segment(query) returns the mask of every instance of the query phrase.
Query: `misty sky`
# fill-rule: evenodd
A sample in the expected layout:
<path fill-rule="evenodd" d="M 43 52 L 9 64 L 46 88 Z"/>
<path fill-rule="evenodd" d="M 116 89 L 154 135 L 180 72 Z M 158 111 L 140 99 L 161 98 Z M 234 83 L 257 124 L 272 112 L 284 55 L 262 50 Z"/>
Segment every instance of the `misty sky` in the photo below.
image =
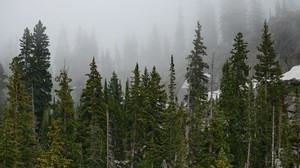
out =
<path fill-rule="evenodd" d="M 33 28 L 40 18 L 47 28 L 46 33 L 49 35 L 51 48 L 55 48 L 55 42 L 60 30 L 63 26 L 67 31 L 70 42 L 74 41 L 76 33 L 80 28 L 88 32 L 96 35 L 100 50 L 110 49 L 115 45 L 121 45 L 126 34 L 130 33 L 134 33 L 138 38 L 142 40 L 148 37 L 155 25 L 162 37 L 174 35 L 174 28 L 176 25 L 178 11 L 181 10 L 185 18 L 185 25 L 195 24 L 195 20 L 197 20 L 197 11 L 196 6 L 199 2 L 195 0 L 182 1 L 178 0 L 24 0 L 0 0 L 0 24 L 2 25 L 0 29 L 1 43 L 10 40 L 20 39 L 23 33 L 25 27 Z"/>
<path fill-rule="evenodd" d="M 11 54 L 15 52 L 4 52 L 9 46 L 18 53 L 19 40 L 22 36 L 24 29 L 28 26 L 31 30 L 40 19 L 47 28 L 46 32 L 49 36 L 50 42 L 50 49 L 52 56 L 55 55 L 55 49 L 59 33 L 63 28 L 66 30 L 71 49 L 73 49 L 76 38 L 76 34 L 80 29 L 85 31 L 90 35 L 95 36 L 99 52 L 113 51 L 116 45 L 121 51 L 127 34 L 134 34 L 137 38 L 139 46 L 145 46 L 154 27 L 157 29 L 161 40 L 167 39 L 171 42 L 173 41 L 179 13 L 182 12 L 187 48 L 190 51 L 197 20 L 210 19 L 209 17 L 200 17 L 204 10 L 210 10 L 211 6 L 216 5 L 214 10 L 218 13 L 219 8 L 218 3 L 221 0 L 0 0 L 0 54 L 0 60 L 3 60 L 3 53 Z M 272 11 L 276 0 L 263 0 L 265 12 Z M 11 57 L 16 55 L 8 55 Z"/>

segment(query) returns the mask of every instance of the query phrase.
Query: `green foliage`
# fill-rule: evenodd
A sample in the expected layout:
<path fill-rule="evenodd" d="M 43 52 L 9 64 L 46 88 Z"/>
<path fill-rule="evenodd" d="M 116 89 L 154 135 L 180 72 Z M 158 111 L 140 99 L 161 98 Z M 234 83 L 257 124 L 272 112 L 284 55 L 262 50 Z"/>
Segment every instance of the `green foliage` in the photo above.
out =
<path fill-rule="evenodd" d="M 206 104 L 207 100 L 207 90 L 206 86 L 208 79 L 204 72 L 205 69 L 209 66 L 203 61 L 202 56 L 206 56 L 206 48 L 203 43 L 203 39 L 201 35 L 201 27 L 198 21 L 197 23 L 197 27 L 195 31 L 195 38 L 193 42 L 194 47 L 190 55 L 187 56 L 188 65 L 187 70 L 186 77 L 188 85 L 189 85 L 187 99 L 188 110 L 189 114 L 187 124 L 187 128 L 186 128 L 189 147 L 189 167 L 195 167 L 200 166 L 200 161 L 195 158 L 200 158 L 201 153 L 199 148 L 201 141 L 199 138 L 200 130 L 201 132 L 203 126 L 203 122 L 207 115 L 205 109 Z"/>
<path fill-rule="evenodd" d="M 193 41 L 194 48 L 191 52 L 191 54 L 187 56 L 188 65 L 187 68 L 186 78 L 189 85 L 188 105 L 191 110 L 200 110 L 202 109 L 197 109 L 196 105 L 202 105 L 203 107 L 203 103 L 206 101 L 207 93 L 207 89 L 205 85 L 208 81 L 207 77 L 204 73 L 204 69 L 208 69 L 208 64 L 203 61 L 202 56 L 206 56 L 206 48 L 203 43 L 203 39 L 201 35 L 201 26 L 199 22 L 197 22 L 197 28 L 195 31 L 195 38 Z"/>
<path fill-rule="evenodd" d="M 24 75 L 22 69 L 21 62 L 19 57 L 14 57 L 10 67 L 12 71 L 12 75 L 9 77 L 7 86 L 8 90 L 8 102 L 4 110 L 2 118 L 3 123 L 1 127 L 0 144 L 1 151 L 0 155 L 1 165 L 4 167 L 33 167 L 39 150 L 35 132 L 35 119 L 32 112 L 30 101 L 30 96 L 27 92 L 24 83 L 23 79 Z"/>
<path fill-rule="evenodd" d="M 91 73 L 87 74 L 88 78 L 86 84 L 86 86 L 82 93 L 80 101 L 80 105 L 78 119 L 78 142 L 82 144 L 83 166 L 91 165 L 95 167 L 106 167 L 106 122 L 105 103 L 103 90 L 101 82 L 101 78 L 100 74 L 97 70 L 97 68 L 94 57 L 90 65 L 90 72 Z M 95 149 L 95 145 L 99 145 Z"/>
<path fill-rule="evenodd" d="M 49 110 L 51 98 L 52 81 L 50 71 L 49 73 L 50 63 L 50 53 L 48 48 L 49 46 L 49 39 L 45 32 L 46 28 L 40 20 L 34 28 L 33 33 L 34 34 L 30 33 L 29 29 L 27 27 L 24 31 L 23 37 L 20 41 L 21 53 L 19 56 L 21 60 L 22 64 L 22 69 L 25 73 L 24 77 L 26 88 L 28 91 L 32 92 L 33 96 L 34 113 L 36 117 L 37 123 L 37 130 L 39 133 L 42 122 L 42 118 L 45 111 Z"/>
<path fill-rule="evenodd" d="M 220 109 L 225 112 L 224 113 L 227 124 L 225 128 L 228 135 L 227 140 L 230 146 L 230 152 L 234 157 L 233 166 L 237 167 L 241 167 L 245 164 L 246 160 L 247 146 L 247 132 L 249 122 L 248 107 L 248 83 L 249 67 L 246 63 L 248 50 L 247 49 L 247 43 L 244 41 L 242 33 L 238 33 L 234 40 L 233 48 L 231 52 L 231 56 L 225 64 L 223 68 L 223 76 L 221 82 Z"/>
<path fill-rule="evenodd" d="M 222 148 L 219 153 L 218 158 L 216 161 L 216 168 L 231 168 L 234 166 L 230 165 L 230 164 L 229 160 L 226 155 L 226 154 L 223 149 L 224 148 Z"/>
<path fill-rule="evenodd" d="M 71 160 L 70 167 L 77 167 L 80 163 L 81 158 L 80 157 L 81 150 L 78 143 L 77 145 L 75 142 L 76 136 L 76 129 L 74 103 L 71 95 L 72 89 L 70 85 L 70 84 L 72 80 L 68 77 L 68 73 L 66 69 L 62 69 L 64 70 L 61 70 L 60 75 L 56 77 L 56 82 L 59 82 L 59 90 L 55 90 L 56 93 L 58 97 L 57 107 L 54 114 L 52 122 L 56 121 L 57 127 L 59 127 L 60 133 L 59 135 L 63 143 L 63 156 L 67 158 L 69 160 Z"/>
<path fill-rule="evenodd" d="M 67 158 L 64 153 L 65 148 L 64 150 L 65 143 L 62 137 L 62 131 L 58 120 L 54 120 L 49 128 L 49 131 L 47 135 L 49 140 L 49 148 L 45 154 L 41 156 L 38 160 L 37 167 L 43 168 L 41 167 L 47 167 L 64 168 L 69 167 L 72 161 L 71 159 L 67 159 Z"/>
<path fill-rule="evenodd" d="M 258 81 L 257 87 L 258 93 L 256 98 L 257 106 L 256 111 L 257 133 L 256 131 L 257 138 L 255 141 L 255 152 L 253 165 L 256 167 L 267 167 L 271 166 L 271 162 L 272 140 L 272 134 L 274 134 L 274 142 L 279 141 L 276 150 L 279 151 L 281 147 L 282 139 L 284 112 L 283 110 L 284 106 L 284 98 L 285 90 L 283 85 L 280 80 L 281 74 L 281 70 L 278 61 L 276 61 L 276 55 L 275 51 L 273 47 L 274 43 L 271 38 L 271 34 L 269 32 L 269 27 L 265 21 L 261 36 L 262 40 L 260 44 L 257 48 L 259 52 L 258 56 L 257 54 L 258 64 L 254 66 L 255 74 L 254 78 Z M 275 121 L 279 121 L 275 124 L 275 130 L 276 131 L 272 132 L 272 122 L 273 118 L 272 114 L 274 110 L 275 116 Z M 267 159 L 270 162 L 266 162 Z"/>
<path fill-rule="evenodd" d="M 122 89 L 121 82 L 118 78 L 115 72 L 113 72 L 113 73 L 108 86 L 109 100 L 107 104 L 108 106 L 109 116 L 110 130 L 112 142 L 111 147 L 112 145 L 113 151 L 113 155 L 115 159 L 121 161 L 125 160 L 125 147 L 126 149 L 125 142 L 125 118 L 126 120 L 125 115 L 121 105 L 123 101 Z"/>

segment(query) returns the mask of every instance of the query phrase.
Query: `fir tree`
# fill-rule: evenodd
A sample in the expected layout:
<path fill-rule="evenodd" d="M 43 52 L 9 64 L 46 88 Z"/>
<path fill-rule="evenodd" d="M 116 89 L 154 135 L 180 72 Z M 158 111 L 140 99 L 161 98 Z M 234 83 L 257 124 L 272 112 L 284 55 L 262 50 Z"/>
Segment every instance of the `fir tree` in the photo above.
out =
<path fill-rule="evenodd" d="M 129 125 L 128 126 L 130 131 L 129 134 L 129 147 L 130 157 L 129 155 L 130 163 L 130 167 L 133 168 L 137 167 L 138 161 L 139 160 L 141 159 L 142 155 L 141 150 L 143 147 L 142 141 L 143 142 L 145 137 L 144 132 L 145 134 L 145 122 L 143 119 L 143 107 L 144 109 L 143 104 L 140 73 L 138 64 L 137 63 L 133 72 L 133 76 L 131 82 L 129 92 L 130 93 L 128 107 L 127 116 L 129 121 Z"/>
<path fill-rule="evenodd" d="M 162 144 L 163 142 L 163 131 L 161 127 L 164 123 L 165 111 L 165 107 L 167 99 L 167 96 L 163 85 L 160 84 L 161 78 L 155 68 L 154 66 L 151 72 L 150 77 L 148 95 L 146 100 L 149 108 L 147 109 L 146 116 L 146 129 L 145 144 L 146 146 L 144 154 L 144 158 L 141 165 L 148 167 L 158 167 L 162 164 L 166 154 L 164 151 Z"/>
<path fill-rule="evenodd" d="M 2 118 L 3 123 L 1 131 L 2 133 L 0 137 L 1 143 L 0 142 L 1 154 L 1 164 L 5 167 L 33 167 L 39 150 L 35 132 L 35 120 L 34 116 L 32 112 L 30 101 L 30 95 L 27 93 L 23 79 L 24 75 L 22 68 L 21 61 L 19 57 L 15 57 L 10 66 L 11 71 L 12 69 L 12 74 L 9 78 L 7 87 L 8 89 L 8 103 L 4 110 Z"/>
<path fill-rule="evenodd" d="M 230 165 L 230 162 L 226 155 L 226 154 L 222 148 L 219 153 L 218 158 L 216 161 L 217 162 L 216 164 L 216 168 L 231 168 L 234 166 Z"/>
<path fill-rule="evenodd" d="M 189 150 L 189 160 L 190 167 L 197 167 L 200 163 L 194 158 L 198 158 L 200 153 L 199 148 L 200 143 L 198 138 L 202 125 L 202 121 L 206 118 L 205 105 L 207 97 L 207 90 L 206 85 L 208 81 L 208 77 L 204 74 L 204 70 L 208 68 L 208 64 L 203 61 L 202 56 L 206 56 L 206 48 L 203 43 L 203 39 L 201 35 L 201 27 L 199 22 L 197 22 L 197 27 L 195 31 L 195 38 L 193 42 L 194 48 L 191 52 L 191 54 L 187 56 L 188 65 L 187 70 L 186 78 L 189 86 L 188 91 L 187 100 L 189 115 L 186 131 L 186 135 L 189 142 L 188 146 Z"/>
<path fill-rule="evenodd" d="M 85 166 L 90 165 L 97 167 L 106 167 L 106 117 L 104 96 L 102 88 L 101 79 L 100 73 L 97 70 L 97 68 L 94 57 L 90 65 L 90 73 L 86 75 L 89 77 L 86 83 L 86 88 L 83 90 L 80 101 L 80 106 L 78 120 L 78 132 L 79 130 L 78 141 L 82 144 L 83 152 L 82 150 L 83 159 L 83 163 Z M 95 148 L 93 147 L 98 146 Z"/>
<path fill-rule="evenodd" d="M 118 78 L 115 72 L 113 72 L 113 73 L 108 86 L 109 94 L 109 100 L 108 107 L 109 105 L 111 131 L 112 135 L 112 141 L 113 151 L 115 159 L 121 161 L 125 159 L 125 144 L 124 146 L 125 131 L 124 124 L 125 118 L 121 105 L 123 101 L 121 81 Z"/>
<path fill-rule="evenodd" d="M 49 128 L 49 131 L 47 135 L 49 140 L 49 148 L 44 155 L 41 156 L 38 160 L 36 167 L 39 168 L 47 167 L 64 168 L 69 167 L 72 161 L 71 159 L 67 159 L 67 158 L 64 154 L 64 149 L 65 143 L 61 136 L 62 136 L 61 130 L 58 122 L 60 122 L 58 120 L 54 120 Z"/>
<path fill-rule="evenodd" d="M 49 73 L 50 63 L 50 53 L 48 48 L 49 46 L 49 39 L 45 32 L 46 28 L 40 20 L 34 28 L 33 34 L 31 34 L 28 28 L 25 29 L 24 34 L 20 42 L 21 52 L 20 56 L 22 60 L 23 67 L 25 74 L 24 78 L 27 90 L 33 93 L 32 98 L 33 103 L 33 107 L 37 122 L 37 130 L 39 133 L 40 129 L 43 115 L 45 111 L 49 110 L 51 98 L 52 81 L 50 71 Z"/>
<path fill-rule="evenodd" d="M 60 75 L 56 77 L 56 82 L 60 83 L 59 84 L 59 90 L 55 90 L 56 94 L 57 94 L 58 98 L 57 108 L 54 114 L 54 121 L 57 121 L 57 126 L 59 127 L 60 133 L 60 137 L 63 143 L 63 150 L 62 154 L 68 159 L 72 161 L 71 162 L 70 167 L 75 167 L 80 164 L 80 153 L 81 151 L 79 145 L 75 143 L 76 137 L 75 116 L 74 103 L 72 98 L 71 93 L 73 89 L 71 88 L 70 84 L 72 80 L 68 77 L 68 73 L 66 69 L 62 69 L 64 70 L 61 70 Z"/>
<path fill-rule="evenodd" d="M 175 67 L 173 59 L 173 55 L 172 54 L 171 59 L 169 73 L 169 82 L 168 89 L 169 93 L 168 100 L 168 105 L 165 114 L 164 119 L 164 123 L 163 127 L 165 128 L 164 131 L 164 140 L 163 144 L 166 156 L 166 162 L 167 164 L 172 166 L 173 167 L 176 165 L 175 160 L 177 154 L 178 156 L 176 149 L 176 142 L 174 142 L 174 139 L 176 139 L 176 132 L 180 132 L 175 128 L 178 128 L 174 126 L 179 123 L 179 118 L 176 118 L 177 108 L 175 92 L 176 86 L 175 79 L 176 81 L 175 72 Z"/>
<path fill-rule="evenodd" d="M 275 113 L 275 118 L 279 119 L 279 124 L 281 120 L 283 113 L 282 109 L 283 107 L 283 100 L 282 100 L 284 91 L 283 90 L 280 79 L 281 71 L 278 61 L 276 61 L 276 55 L 275 51 L 273 47 L 274 43 L 271 38 L 271 34 L 269 33 L 269 29 L 267 24 L 265 20 L 264 25 L 262 32 L 262 40 L 260 44 L 257 48 L 259 52 L 257 56 L 259 63 L 254 67 L 255 71 L 255 75 L 254 77 L 258 83 L 257 108 L 257 125 L 260 127 L 257 129 L 256 152 L 254 163 L 254 167 L 267 167 L 273 165 L 274 161 L 274 138 L 276 133 L 272 132 L 273 124 L 272 119 L 274 118 L 271 113 Z M 278 126 L 277 132 L 283 128 L 279 127 Z M 282 138 L 281 137 L 275 138 L 279 140 Z"/>
<path fill-rule="evenodd" d="M 227 125 L 226 129 L 228 136 L 227 140 L 230 146 L 230 153 L 235 157 L 233 162 L 233 166 L 240 167 L 244 165 L 246 161 L 245 153 L 247 153 L 246 134 L 247 130 L 248 118 L 247 110 L 248 104 L 248 89 L 247 82 L 248 84 L 249 67 L 246 63 L 248 50 L 247 49 L 247 44 L 248 43 L 244 42 L 242 33 L 238 33 L 234 40 L 233 48 L 231 52 L 231 56 L 224 66 L 223 71 L 223 76 L 221 85 L 220 108 L 224 111 L 226 119 Z"/>

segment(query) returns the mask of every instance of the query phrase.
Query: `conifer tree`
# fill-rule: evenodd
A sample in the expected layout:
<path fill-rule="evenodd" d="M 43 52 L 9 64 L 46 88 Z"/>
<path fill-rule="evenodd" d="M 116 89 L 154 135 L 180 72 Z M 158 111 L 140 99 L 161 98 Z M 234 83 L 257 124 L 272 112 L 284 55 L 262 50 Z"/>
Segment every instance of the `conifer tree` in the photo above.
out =
<path fill-rule="evenodd" d="M 281 120 L 283 113 L 282 114 L 283 102 L 283 90 L 280 79 L 281 71 L 278 60 L 276 62 L 276 54 L 273 46 L 274 44 L 271 38 L 271 34 L 269 32 L 269 28 L 265 20 L 261 36 L 262 40 L 260 44 L 257 48 L 259 52 L 257 56 L 259 63 L 254 67 L 255 71 L 255 75 L 254 77 L 258 83 L 257 108 L 257 125 L 262 129 L 257 129 L 257 144 L 255 145 L 257 149 L 254 161 L 254 167 L 268 167 L 274 164 L 274 150 L 272 142 L 275 141 L 272 135 L 277 133 L 272 132 L 273 119 L 272 115 L 272 111 L 277 110 L 273 113 L 275 113 L 275 118 L 279 119 L 279 122 L 277 126 L 280 125 Z M 278 127 L 279 128 L 275 130 L 280 130 L 282 128 Z M 281 136 L 276 139 L 281 139 Z"/>
<path fill-rule="evenodd" d="M 28 28 L 25 28 L 22 38 L 21 40 L 20 38 L 20 51 L 21 51 L 19 56 L 21 60 L 22 66 L 23 71 L 25 72 L 24 77 L 25 82 L 27 91 L 28 90 L 29 92 L 31 88 L 31 83 L 33 72 L 33 68 L 31 68 L 30 64 L 32 64 L 33 60 L 32 56 L 33 54 L 33 38 L 32 34 Z"/>
<path fill-rule="evenodd" d="M 58 138 L 60 138 L 63 143 L 63 146 L 62 155 L 71 161 L 70 167 L 75 167 L 80 164 L 80 156 L 81 151 L 79 145 L 75 143 L 76 137 L 75 115 L 74 104 L 71 94 L 72 90 L 73 90 L 70 85 L 70 84 L 72 80 L 68 77 L 68 73 L 66 69 L 62 69 L 64 70 L 61 70 L 60 75 L 56 77 L 56 82 L 59 82 L 59 89 L 55 91 L 58 97 L 57 109 L 56 110 L 54 114 L 54 120 L 51 122 L 56 122 L 58 129 L 60 133 Z M 48 133 L 48 139 L 49 137 L 50 139 L 49 135 Z M 55 130 L 51 130 L 54 131 L 55 134 Z"/>
<path fill-rule="evenodd" d="M 160 84 L 161 78 L 154 66 L 150 74 L 149 86 L 148 95 L 146 99 L 145 98 L 149 108 L 145 110 L 147 111 L 145 115 L 146 123 L 146 130 L 145 142 L 144 142 L 146 146 L 144 154 L 144 158 L 140 166 L 153 167 L 160 167 L 163 162 L 165 155 L 164 150 L 162 145 L 163 141 L 162 136 L 163 138 L 163 131 L 161 127 L 164 123 L 165 111 L 165 107 L 167 99 L 167 96 L 163 85 Z"/>
<path fill-rule="evenodd" d="M 129 125 L 128 126 L 130 131 L 129 134 L 129 146 L 130 158 L 129 156 L 130 162 L 130 168 L 134 168 L 137 167 L 138 161 L 139 160 L 141 159 L 142 155 L 141 150 L 143 146 L 142 142 L 144 141 L 145 125 L 143 118 L 143 108 L 145 107 L 142 107 L 143 103 L 141 89 L 141 80 L 139 68 L 138 64 L 137 63 L 133 72 L 133 77 L 132 77 L 130 86 L 129 91 L 130 94 L 127 115 L 129 121 Z"/>
<path fill-rule="evenodd" d="M 230 162 L 226 155 L 226 154 L 222 148 L 219 153 L 218 158 L 216 161 L 217 162 L 216 164 L 216 168 L 231 168 L 234 166 L 230 165 Z"/>
<path fill-rule="evenodd" d="M 83 164 L 88 167 L 87 165 L 95 167 L 106 167 L 106 117 L 104 96 L 103 89 L 101 82 L 102 78 L 97 70 L 97 66 L 94 57 L 90 65 L 90 73 L 86 75 L 89 77 L 86 83 L 86 88 L 83 90 L 80 101 L 80 105 L 78 119 L 78 141 L 82 144 L 82 148 Z"/>
<path fill-rule="evenodd" d="M 112 141 L 113 151 L 115 159 L 121 161 L 125 159 L 125 147 L 124 143 L 125 133 L 124 122 L 125 120 L 123 111 L 121 107 L 123 100 L 121 81 L 118 78 L 115 72 L 113 72 L 113 73 L 108 86 L 109 96 L 109 103 L 108 103 L 110 115 L 110 121 L 112 137 Z"/>
<path fill-rule="evenodd" d="M 176 132 L 180 132 L 179 129 L 180 128 L 176 129 L 175 125 L 179 123 L 179 118 L 176 118 L 177 108 L 175 92 L 176 86 L 175 79 L 176 81 L 175 72 L 175 67 L 173 59 L 173 55 L 171 55 L 171 59 L 169 71 L 169 75 L 168 96 L 168 102 L 167 100 L 168 105 L 165 114 L 164 119 L 164 140 L 163 144 L 166 156 L 166 163 L 171 166 L 173 167 L 176 165 L 175 160 L 177 154 L 178 156 L 178 154 L 176 150 L 176 142 L 174 141 L 176 138 Z"/>
<path fill-rule="evenodd" d="M 38 160 L 36 167 L 38 168 L 49 167 L 61 167 L 66 168 L 64 167 L 69 167 L 72 161 L 71 159 L 67 159 L 67 158 L 64 154 L 64 149 L 65 143 L 62 138 L 60 126 L 57 125 L 59 125 L 58 120 L 54 120 L 51 124 L 49 131 L 47 135 L 49 140 L 49 148 L 44 155 L 41 155 L 41 156 Z"/>
<path fill-rule="evenodd" d="M 224 111 L 227 124 L 226 131 L 228 135 L 227 140 L 230 146 L 230 152 L 234 157 L 233 166 L 239 167 L 243 166 L 246 162 L 246 157 L 245 153 L 247 153 L 246 134 L 247 131 L 248 117 L 247 109 L 248 105 L 248 89 L 247 82 L 248 84 L 249 67 L 246 63 L 248 50 L 247 49 L 247 44 L 248 43 L 244 42 L 242 33 L 238 33 L 234 40 L 233 48 L 231 52 L 231 56 L 224 66 L 223 71 L 223 76 L 221 85 L 220 108 Z"/>
<path fill-rule="evenodd" d="M 51 98 L 52 81 L 50 71 L 49 73 L 50 63 L 50 53 L 48 48 L 49 46 L 49 39 L 47 34 L 45 34 L 46 27 L 39 21 L 34 28 L 32 35 L 27 27 L 25 30 L 22 38 L 20 41 L 21 52 L 20 56 L 22 63 L 22 68 L 26 74 L 24 76 L 26 88 L 28 91 L 32 92 L 33 107 L 37 122 L 37 130 L 39 133 L 40 129 L 43 115 L 45 111 L 49 110 Z"/>
<path fill-rule="evenodd" d="M 204 70 L 208 68 L 208 64 L 203 61 L 202 56 L 206 56 L 206 48 L 203 43 L 203 39 L 201 35 L 201 27 L 199 22 L 197 22 L 197 27 L 195 31 L 195 38 L 193 42 L 194 47 L 190 55 L 187 56 L 188 65 L 186 77 L 188 85 L 189 85 L 188 90 L 187 100 L 189 115 L 187 123 L 186 134 L 188 140 L 189 156 L 189 167 L 197 167 L 200 163 L 194 158 L 199 158 L 200 153 L 199 148 L 200 142 L 198 141 L 203 119 L 206 117 L 205 106 L 206 101 L 207 97 L 207 90 L 206 85 L 208 81 L 208 77 L 204 74 Z"/>
<path fill-rule="evenodd" d="M 11 71 L 12 69 L 12 74 L 9 78 L 7 87 L 8 89 L 8 103 L 5 108 L 3 113 L 2 120 L 3 124 L 1 130 L 0 140 L 1 140 L 0 144 L 1 152 L 0 157 L 2 167 L 33 167 L 36 160 L 37 155 L 39 151 L 38 142 L 36 138 L 35 129 L 35 119 L 31 109 L 30 99 L 30 95 L 27 93 L 23 79 L 24 75 L 22 68 L 21 61 L 19 57 L 15 57 L 10 66 Z"/>

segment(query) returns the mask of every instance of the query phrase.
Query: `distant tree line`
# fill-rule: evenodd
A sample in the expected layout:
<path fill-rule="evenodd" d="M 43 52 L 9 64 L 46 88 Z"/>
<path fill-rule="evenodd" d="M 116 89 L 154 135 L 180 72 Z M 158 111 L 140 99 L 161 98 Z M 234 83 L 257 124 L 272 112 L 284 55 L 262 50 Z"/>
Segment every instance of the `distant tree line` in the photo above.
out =
<path fill-rule="evenodd" d="M 90 69 L 86 76 L 87 80 L 81 94 L 79 106 L 75 106 L 72 94 L 73 89 L 67 67 L 63 68 L 55 79 L 59 86 L 54 90 L 55 96 L 50 93 L 53 88 L 52 77 L 49 71 L 50 64 L 49 39 L 45 32 L 46 28 L 40 20 L 31 32 L 27 27 L 20 41 L 20 54 L 14 58 L 10 64 L 12 74 L 7 78 L 0 67 L 0 91 L 7 87 L 6 101 L 1 97 L 0 152 L 0 167 L 111 167 L 128 167 L 132 168 L 141 167 L 182 167 L 186 168 L 207 167 L 225 168 L 238 167 L 295 167 L 300 165 L 300 121 L 299 82 L 293 85 L 289 85 L 281 80 L 281 71 L 267 22 L 263 24 L 256 57 L 258 62 L 254 67 L 254 74 L 250 75 L 250 67 L 247 63 L 249 49 L 242 33 L 237 33 L 234 38 L 231 52 L 222 69 L 223 73 L 220 89 L 221 93 L 219 99 L 208 98 L 208 88 L 209 78 L 204 72 L 210 67 L 203 60 L 207 55 L 201 32 L 201 26 L 198 21 L 192 50 L 186 57 L 186 69 L 187 93 L 183 102 L 178 102 L 176 94 L 176 74 L 173 56 L 170 57 L 169 80 L 166 86 L 162 84 L 161 77 L 154 65 L 150 70 L 146 66 L 142 71 L 137 62 L 124 87 L 114 71 L 110 79 L 103 79 L 97 67 L 95 57 L 90 64 Z M 288 103 L 294 104 L 294 112 L 292 120 L 287 110 Z M 286 101 L 287 95 L 294 95 L 291 102 Z"/>

